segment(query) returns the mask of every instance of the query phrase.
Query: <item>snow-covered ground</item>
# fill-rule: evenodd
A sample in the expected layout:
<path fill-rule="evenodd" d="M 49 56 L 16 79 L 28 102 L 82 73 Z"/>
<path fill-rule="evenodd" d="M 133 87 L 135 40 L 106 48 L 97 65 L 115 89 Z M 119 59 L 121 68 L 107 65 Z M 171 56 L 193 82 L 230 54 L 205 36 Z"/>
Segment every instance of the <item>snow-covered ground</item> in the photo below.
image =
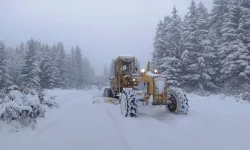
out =
<path fill-rule="evenodd" d="M 87 91 L 55 90 L 50 92 L 50 94 L 56 95 L 61 108 L 48 110 L 45 119 L 40 119 L 35 130 L 28 129 L 22 129 L 18 132 L 9 132 L 9 128 L 0 122 L 0 149 L 3 150 L 151 150 L 155 149 L 160 150 L 164 150 L 168 149 L 175 150 L 232 150 L 250 149 L 250 143 L 248 143 L 250 138 L 250 103 L 242 101 L 238 102 L 233 98 L 218 96 L 201 97 L 194 95 L 188 95 L 190 103 L 190 113 L 186 116 L 181 116 L 172 114 L 166 111 L 164 107 L 146 108 L 140 108 L 139 118 L 126 118 L 121 116 L 119 105 L 115 105 L 104 103 L 102 98 L 94 97 L 100 95 L 102 91 L 96 89 Z M 98 98 L 102 103 L 92 104 L 93 100 Z"/>

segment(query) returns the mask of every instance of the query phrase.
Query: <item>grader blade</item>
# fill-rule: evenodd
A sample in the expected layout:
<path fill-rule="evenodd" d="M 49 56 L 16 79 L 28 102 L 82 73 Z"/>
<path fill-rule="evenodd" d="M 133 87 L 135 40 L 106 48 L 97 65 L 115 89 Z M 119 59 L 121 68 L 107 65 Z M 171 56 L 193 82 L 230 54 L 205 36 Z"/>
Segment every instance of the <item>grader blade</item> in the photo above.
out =
<path fill-rule="evenodd" d="M 114 104 L 115 105 L 119 104 L 119 100 L 115 98 L 107 97 L 105 99 L 104 97 L 104 102 L 107 103 Z"/>

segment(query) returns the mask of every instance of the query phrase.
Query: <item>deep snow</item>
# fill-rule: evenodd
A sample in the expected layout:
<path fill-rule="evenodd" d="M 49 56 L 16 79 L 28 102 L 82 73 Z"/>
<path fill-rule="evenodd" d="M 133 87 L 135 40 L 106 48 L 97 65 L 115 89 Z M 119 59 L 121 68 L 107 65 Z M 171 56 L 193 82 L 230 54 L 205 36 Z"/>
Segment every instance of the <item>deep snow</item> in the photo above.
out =
<path fill-rule="evenodd" d="M 98 97 L 103 92 L 96 89 L 86 91 L 62 90 L 49 91 L 51 95 L 56 95 L 60 105 L 59 109 L 48 110 L 45 119 L 40 119 L 35 130 L 27 129 L 22 129 L 18 132 L 9 132 L 8 126 L 0 122 L 0 149 L 3 150 L 151 150 L 155 149 L 160 150 L 164 150 L 168 149 L 175 150 L 229 150 L 250 149 L 249 138 L 250 140 L 250 103 L 243 101 L 236 102 L 235 98 L 218 96 L 201 97 L 196 95 L 188 95 L 190 103 L 190 111 L 188 115 L 175 115 L 166 111 L 164 107 L 160 107 L 150 108 L 146 107 L 140 108 L 139 118 L 126 118 L 121 115 L 119 105 L 116 105 L 104 103 L 102 98 Z M 97 103 L 93 104 L 93 99 L 97 99 L 102 103 Z"/>

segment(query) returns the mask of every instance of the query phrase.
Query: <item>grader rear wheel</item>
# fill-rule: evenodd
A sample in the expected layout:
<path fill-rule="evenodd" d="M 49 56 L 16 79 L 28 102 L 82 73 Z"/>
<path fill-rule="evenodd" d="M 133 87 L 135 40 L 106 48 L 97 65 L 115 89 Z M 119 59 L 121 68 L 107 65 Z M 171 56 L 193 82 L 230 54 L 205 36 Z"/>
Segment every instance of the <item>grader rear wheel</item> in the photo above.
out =
<path fill-rule="evenodd" d="M 174 95 L 173 94 L 169 94 L 169 99 L 168 97 L 169 103 L 167 105 L 169 111 L 171 112 L 175 112 L 177 108 L 177 101 Z"/>
<path fill-rule="evenodd" d="M 136 95 L 133 89 L 127 88 L 126 88 L 121 92 L 120 99 L 119 97 L 120 101 L 121 114 L 125 116 L 126 117 L 137 117 L 137 110 Z"/>
<path fill-rule="evenodd" d="M 176 88 L 169 88 L 168 91 L 168 102 L 166 106 L 165 106 L 167 110 L 168 110 L 173 113 L 178 114 L 187 114 L 188 112 L 189 107 L 188 100 L 186 96 L 180 89 Z"/>

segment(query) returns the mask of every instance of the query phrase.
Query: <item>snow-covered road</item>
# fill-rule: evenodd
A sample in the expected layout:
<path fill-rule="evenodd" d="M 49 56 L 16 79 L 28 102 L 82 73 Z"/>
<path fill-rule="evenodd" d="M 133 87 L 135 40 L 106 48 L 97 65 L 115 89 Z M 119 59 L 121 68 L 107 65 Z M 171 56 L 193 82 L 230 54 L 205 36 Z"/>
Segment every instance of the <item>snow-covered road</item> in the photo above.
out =
<path fill-rule="evenodd" d="M 250 104 L 243 101 L 237 102 L 232 98 L 223 98 L 219 96 L 201 97 L 194 95 L 188 95 L 190 102 L 190 113 L 186 116 L 180 116 L 172 114 L 166 111 L 164 107 L 147 108 L 140 108 L 139 118 L 126 118 L 121 116 L 119 106 L 110 104 L 103 103 L 93 104 L 93 97 L 101 93 L 96 89 L 88 91 L 69 91 L 55 90 L 50 93 L 56 95 L 60 105 L 59 109 L 49 110 L 45 119 L 40 119 L 38 124 L 35 130 L 23 129 L 18 132 L 9 132 L 0 124 L 0 149 L 3 150 L 153 150 L 151 149 L 164 150 L 168 149 L 177 150 L 231 150 L 250 149 L 249 138 L 250 140 Z"/>

